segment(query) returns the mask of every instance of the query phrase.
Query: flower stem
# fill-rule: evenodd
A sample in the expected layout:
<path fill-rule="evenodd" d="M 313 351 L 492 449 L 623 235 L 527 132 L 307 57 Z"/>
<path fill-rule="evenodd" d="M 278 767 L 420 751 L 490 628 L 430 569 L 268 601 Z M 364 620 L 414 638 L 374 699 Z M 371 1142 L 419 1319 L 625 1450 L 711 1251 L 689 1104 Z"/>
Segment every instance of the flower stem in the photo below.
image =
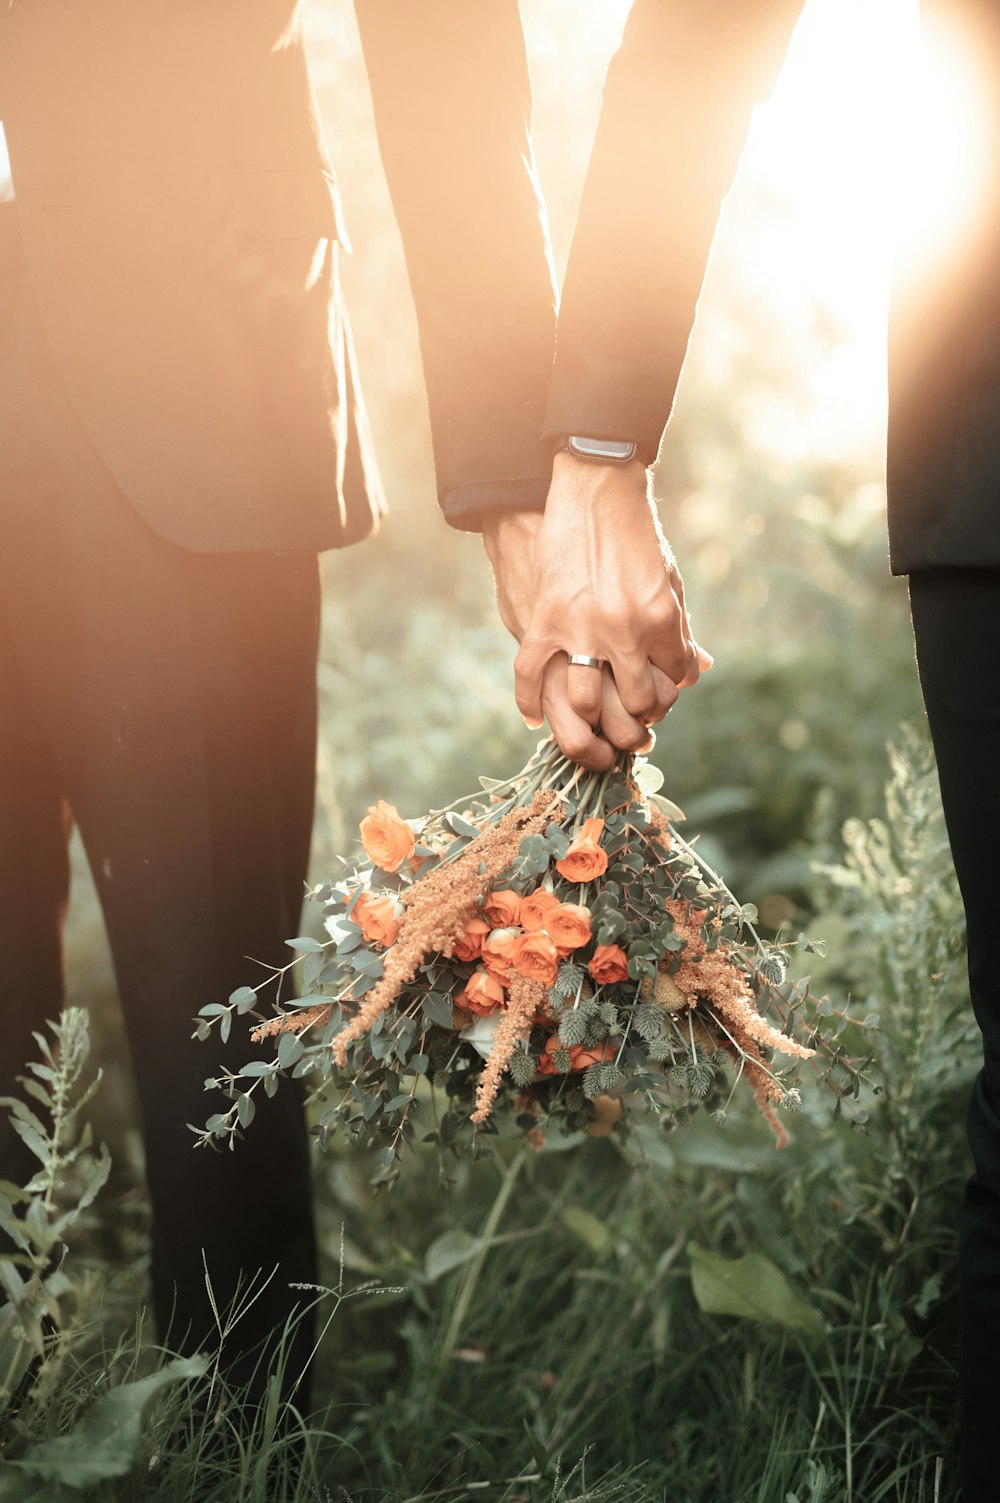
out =
<path fill-rule="evenodd" d="M 487 1255 L 518 1176 L 527 1156 L 527 1149 L 521 1148 L 507 1167 L 494 1151 L 494 1159 L 503 1171 L 500 1187 L 481 1230 L 477 1250 L 467 1268 L 460 1287 L 443 1340 L 438 1350 L 435 1377 L 431 1390 L 432 1398 L 436 1393 L 443 1370 L 450 1359 L 458 1340 Z"/>

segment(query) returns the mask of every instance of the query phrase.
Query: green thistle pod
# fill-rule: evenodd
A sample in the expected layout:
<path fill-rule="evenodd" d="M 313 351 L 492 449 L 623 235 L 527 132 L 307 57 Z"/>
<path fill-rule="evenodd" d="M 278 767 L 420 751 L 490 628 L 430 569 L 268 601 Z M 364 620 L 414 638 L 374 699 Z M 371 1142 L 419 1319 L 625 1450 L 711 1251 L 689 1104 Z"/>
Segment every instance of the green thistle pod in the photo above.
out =
<path fill-rule="evenodd" d="M 671 1058 L 672 1050 L 669 1038 L 665 1036 L 661 1036 L 650 1041 L 647 1050 L 648 1057 L 651 1061 L 661 1063 Z"/>
<path fill-rule="evenodd" d="M 562 1043 L 568 1048 L 578 1047 L 584 1043 L 588 1029 L 588 1021 L 586 1016 L 578 1009 L 569 1008 L 563 1013 L 559 1026 L 559 1037 Z"/>
<path fill-rule="evenodd" d="M 687 1064 L 682 1064 L 673 1067 L 670 1071 L 668 1077 L 670 1084 L 679 1089 L 689 1089 L 689 1073 Z"/>
<path fill-rule="evenodd" d="M 508 1065 L 508 1070 L 513 1083 L 520 1088 L 527 1087 L 533 1080 L 538 1066 L 535 1057 L 522 1048 L 514 1050 Z"/>
<path fill-rule="evenodd" d="M 802 1101 L 800 1089 L 794 1087 L 787 1090 L 782 1100 L 781 1104 L 790 1112 L 798 1112 L 802 1110 Z"/>
<path fill-rule="evenodd" d="M 590 1065 L 583 1075 L 582 1086 L 585 1097 L 593 1099 L 605 1093 L 602 1081 L 603 1066 L 600 1064 Z"/>
<path fill-rule="evenodd" d="M 552 1057 L 555 1067 L 558 1072 L 562 1074 L 570 1073 L 572 1062 L 568 1048 L 560 1047 L 555 1050 Z"/>
<path fill-rule="evenodd" d="M 624 1070 L 614 1061 L 606 1061 L 596 1067 L 600 1071 L 599 1078 L 603 1092 L 611 1092 L 624 1084 L 626 1078 Z"/>
<path fill-rule="evenodd" d="M 771 985 L 780 985 L 785 979 L 787 972 L 787 962 L 783 953 L 779 950 L 772 950 L 757 966 L 758 973 L 763 980 Z"/>
<path fill-rule="evenodd" d="M 618 1010 L 614 1003 L 610 1002 L 605 1002 L 600 1005 L 598 1009 L 598 1015 L 603 1023 L 610 1027 L 618 1022 Z"/>
<path fill-rule="evenodd" d="M 663 1035 L 665 1021 L 663 1010 L 654 1004 L 648 1003 L 642 1003 L 635 1009 L 634 1024 L 641 1038 L 649 1042 L 659 1039 Z"/>
<path fill-rule="evenodd" d="M 689 1067 L 689 1087 L 691 1094 L 701 1100 L 708 1095 L 715 1078 L 714 1068 L 703 1060 Z"/>
<path fill-rule="evenodd" d="M 552 989 L 562 998 L 574 998 L 585 976 L 583 968 L 574 962 L 567 962 L 560 966 L 557 977 Z"/>

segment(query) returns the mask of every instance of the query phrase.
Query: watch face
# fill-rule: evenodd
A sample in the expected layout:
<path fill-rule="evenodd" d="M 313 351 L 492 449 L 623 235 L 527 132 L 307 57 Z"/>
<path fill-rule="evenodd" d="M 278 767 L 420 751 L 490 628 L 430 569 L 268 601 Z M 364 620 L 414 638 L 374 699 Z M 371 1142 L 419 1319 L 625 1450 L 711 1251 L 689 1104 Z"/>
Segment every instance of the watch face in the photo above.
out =
<path fill-rule="evenodd" d="M 610 462 L 626 463 L 634 457 L 636 450 L 635 442 L 573 436 L 569 436 L 567 447 L 570 452 L 580 458 Z"/>

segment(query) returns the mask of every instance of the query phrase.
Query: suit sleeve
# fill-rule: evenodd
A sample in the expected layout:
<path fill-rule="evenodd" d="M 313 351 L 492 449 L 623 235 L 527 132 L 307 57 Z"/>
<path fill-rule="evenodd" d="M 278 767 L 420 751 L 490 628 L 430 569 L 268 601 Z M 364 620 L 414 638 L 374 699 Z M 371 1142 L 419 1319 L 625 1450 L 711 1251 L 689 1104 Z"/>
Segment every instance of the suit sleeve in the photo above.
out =
<path fill-rule="evenodd" d="M 545 217 L 535 175 L 530 134 L 531 92 L 518 0 L 354 0 L 372 93 L 381 155 L 401 234 L 416 311 L 430 415 L 440 504 L 449 523 L 475 531 L 485 511 L 505 506 L 543 507 L 551 474 L 551 455 L 540 436 L 554 349 L 555 289 Z"/>
<path fill-rule="evenodd" d="M 601 112 L 570 254 L 558 321 L 556 354 L 543 429 L 549 441 L 569 433 L 634 440 L 645 463 L 654 460 L 673 402 L 721 205 L 735 174 L 754 106 L 772 91 L 803 0 L 635 0 L 620 47 L 609 66 Z"/>

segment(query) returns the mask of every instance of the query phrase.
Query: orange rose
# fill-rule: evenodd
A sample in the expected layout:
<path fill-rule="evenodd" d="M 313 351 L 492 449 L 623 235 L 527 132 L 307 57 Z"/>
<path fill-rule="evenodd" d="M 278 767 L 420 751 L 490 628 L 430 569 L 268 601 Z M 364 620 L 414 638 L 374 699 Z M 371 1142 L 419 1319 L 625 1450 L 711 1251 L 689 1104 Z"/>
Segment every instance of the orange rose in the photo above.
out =
<path fill-rule="evenodd" d="M 380 799 L 375 806 L 370 806 L 367 816 L 361 821 L 360 828 L 361 839 L 366 855 L 377 866 L 386 871 L 395 872 L 412 853 L 416 844 L 414 833 L 395 807 Z"/>
<path fill-rule="evenodd" d="M 521 896 L 510 889 L 488 893 L 482 910 L 492 926 L 499 928 L 509 927 L 518 925 L 520 918 Z"/>
<path fill-rule="evenodd" d="M 608 864 L 607 854 L 598 842 L 604 827 L 604 820 L 599 818 L 586 819 L 578 837 L 570 845 L 565 856 L 555 863 L 556 870 L 569 880 L 577 882 L 589 882 L 602 875 L 606 871 Z"/>
<path fill-rule="evenodd" d="M 462 961 L 469 962 L 479 958 L 485 936 L 489 933 L 489 925 L 484 919 L 474 918 L 467 924 L 462 935 L 455 940 L 453 952 L 454 956 Z"/>
<path fill-rule="evenodd" d="M 609 1040 L 590 1047 L 582 1045 L 569 1049 L 571 1072 L 582 1072 L 592 1065 L 614 1057 L 617 1051 L 617 1046 Z M 547 1040 L 544 1051 L 538 1063 L 538 1072 L 545 1075 L 559 1074 L 553 1058 L 558 1050 L 565 1048 L 558 1035 L 554 1033 Z"/>
<path fill-rule="evenodd" d="M 543 931 L 521 934 L 514 942 L 512 955 L 513 965 L 520 974 L 548 986 L 553 985 L 557 976 L 559 956 L 556 946 L 551 937 Z"/>
<path fill-rule="evenodd" d="M 458 999 L 461 1006 L 471 1011 L 484 1016 L 496 1011 L 504 1002 L 504 989 L 500 981 L 483 969 L 478 969 L 472 976 Z"/>
<path fill-rule="evenodd" d="M 351 911 L 351 916 L 361 929 L 365 939 L 388 946 L 394 943 L 401 927 L 402 905 L 398 900 L 388 894 L 380 894 L 363 890 Z"/>
<path fill-rule="evenodd" d="M 534 892 L 525 896 L 521 901 L 520 924 L 525 931 L 534 932 L 544 927 L 546 915 L 554 908 L 559 907 L 559 901 L 551 890 L 539 886 Z"/>
<path fill-rule="evenodd" d="M 494 929 L 483 941 L 481 952 L 483 963 L 489 973 L 502 982 L 508 982 L 513 961 L 514 943 L 520 932 L 515 928 Z"/>
<path fill-rule="evenodd" d="M 626 980 L 628 976 L 628 964 L 627 955 L 621 947 L 614 944 L 596 946 L 588 965 L 588 970 L 596 984 L 603 985 Z"/>
<path fill-rule="evenodd" d="M 583 905 L 577 904 L 561 903 L 547 913 L 545 921 L 545 929 L 561 952 L 571 951 L 587 944 L 591 937 L 590 911 Z"/>

